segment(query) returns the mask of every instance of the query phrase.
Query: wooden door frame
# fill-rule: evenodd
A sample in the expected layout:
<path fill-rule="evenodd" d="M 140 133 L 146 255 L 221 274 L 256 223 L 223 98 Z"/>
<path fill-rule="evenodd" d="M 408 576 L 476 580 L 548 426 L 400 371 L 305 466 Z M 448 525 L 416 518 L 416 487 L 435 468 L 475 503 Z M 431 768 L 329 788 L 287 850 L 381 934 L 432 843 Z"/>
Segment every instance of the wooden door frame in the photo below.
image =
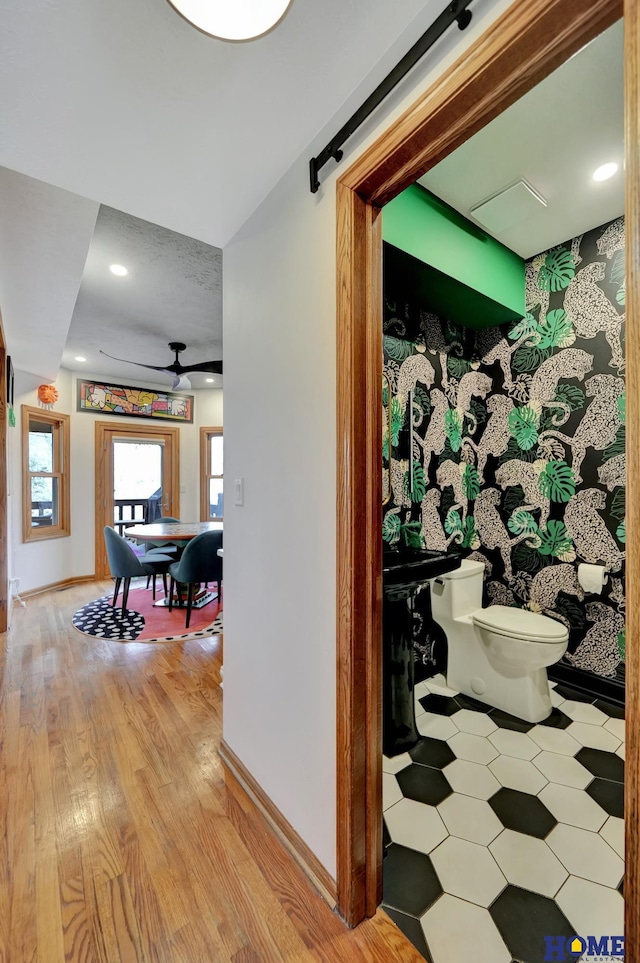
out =
<path fill-rule="evenodd" d="M 108 439 L 111 434 L 122 436 L 137 436 L 141 439 L 171 438 L 171 462 L 170 466 L 172 501 L 172 514 L 179 518 L 180 510 L 180 430 L 179 426 L 121 423 L 114 421 L 95 421 L 95 578 L 108 577 L 110 573 L 104 562 L 104 527 L 113 523 L 113 517 L 107 513 L 105 482 L 108 466 Z"/>
<path fill-rule="evenodd" d="M 8 484 L 7 473 L 8 469 L 7 452 L 7 381 L 6 346 L 1 313 L 0 316 L 0 467 L 0 534 L 0 633 L 6 632 L 10 623 L 9 598 L 8 527 Z M 17 537 L 14 530 L 13 538 Z"/>
<path fill-rule="evenodd" d="M 381 518 L 381 378 L 382 363 L 381 208 L 534 86 L 568 58 L 623 15 L 623 0 L 517 0 L 337 181 L 337 877 L 338 911 L 351 926 L 374 913 L 381 899 L 382 855 L 381 744 Z M 625 34 L 626 192 L 627 238 L 627 315 L 633 315 L 627 333 L 629 491 L 628 495 L 627 644 L 626 869 L 626 959 L 640 960 L 638 742 L 640 656 L 637 642 L 640 614 L 635 595 L 639 568 L 640 506 L 640 385 L 640 331 L 633 322 L 637 314 L 640 270 L 639 97 L 640 17 L 638 0 L 624 0 Z"/>

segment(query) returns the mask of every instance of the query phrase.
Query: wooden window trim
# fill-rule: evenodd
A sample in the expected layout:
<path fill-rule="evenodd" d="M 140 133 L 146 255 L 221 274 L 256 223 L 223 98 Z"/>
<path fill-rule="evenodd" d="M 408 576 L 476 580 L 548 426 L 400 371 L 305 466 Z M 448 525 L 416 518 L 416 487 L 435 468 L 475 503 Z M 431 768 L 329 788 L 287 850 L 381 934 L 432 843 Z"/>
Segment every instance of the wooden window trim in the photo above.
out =
<path fill-rule="evenodd" d="M 71 532 L 70 519 L 70 416 L 32 406 L 21 405 L 23 477 L 23 542 L 29 542 L 69 536 Z M 40 476 L 58 478 L 58 524 L 40 528 L 34 528 L 31 523 L 31 478 Z M 29 472 L 29 436 L 31 420 L 54 425 L 54 466 L 57 470 L 50 473 L 44 472 Z M 55 464 L 58 459 L 62 464 Z"/>
<path fill-rule="evenodd" d="M 223 436 L 223 426 L 200 427 L 200 521 L 210 521 L 209 508 L 209 481 L 212 479 L 219 479 L 223 480 L 224 474 L 220 475 L 215 475 L 210 473 L 210 448 L 208 442 L 209 438 L 214 435 Z M 215 519 L 222 521 L 222 516 Z"/>

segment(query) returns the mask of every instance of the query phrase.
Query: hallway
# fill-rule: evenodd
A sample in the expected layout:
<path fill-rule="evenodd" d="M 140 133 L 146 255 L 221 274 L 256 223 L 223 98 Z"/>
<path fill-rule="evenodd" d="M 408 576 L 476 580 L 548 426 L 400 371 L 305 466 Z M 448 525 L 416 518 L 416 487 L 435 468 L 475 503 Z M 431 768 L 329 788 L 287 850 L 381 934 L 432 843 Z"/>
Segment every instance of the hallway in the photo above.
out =
<path fill-rule="evenodd" d="M 422 959 L 380 910 L 374 919 L 350 932 L 322 900 L 252 808 L 242 790 L 226 783 L 217 751 L 222 729 L 222 693 L 219 687 L 223 640 L 220 636 L 178 644 L 116 643 L 90 639 L 71 628 L 71 614 L 93 597 L 110 591 L 110 582 L 86 584 L 29 599 L 24 609 L 17 606 L 7 644 L 0 652 L 0 960 L 15 963 L 153 961 L 160 963 L 266 963 L 283 961 L 337 963 L 386 963 L 392 959 L 418 963 Z"/>

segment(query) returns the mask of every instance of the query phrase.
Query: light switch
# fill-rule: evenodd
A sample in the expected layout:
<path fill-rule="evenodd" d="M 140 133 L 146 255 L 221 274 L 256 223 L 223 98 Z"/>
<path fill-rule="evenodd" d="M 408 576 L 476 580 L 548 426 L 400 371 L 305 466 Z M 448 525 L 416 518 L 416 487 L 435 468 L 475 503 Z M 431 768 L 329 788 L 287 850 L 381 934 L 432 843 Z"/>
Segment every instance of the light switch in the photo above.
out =
<path fill-rule="evenodd" d="M 234 502 L 235 506 L 243 506 L 244 502 L 244 478 L 240 477 L 234 479 Z"/>

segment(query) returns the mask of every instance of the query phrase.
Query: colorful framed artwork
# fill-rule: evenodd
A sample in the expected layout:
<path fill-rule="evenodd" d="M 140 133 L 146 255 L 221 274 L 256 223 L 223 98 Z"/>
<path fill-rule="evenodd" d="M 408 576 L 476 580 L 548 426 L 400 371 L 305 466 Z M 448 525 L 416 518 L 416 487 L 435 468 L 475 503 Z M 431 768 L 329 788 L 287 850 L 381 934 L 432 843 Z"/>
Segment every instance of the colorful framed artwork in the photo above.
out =
<path fill-rule="evenodd" d="M 130 416 L 187 423 L 193 423 L 194 396 L 185 394 L 153 389 L 135 387 L 89 380 L 77 379 L 77 410 L 102 414 Z"/>

